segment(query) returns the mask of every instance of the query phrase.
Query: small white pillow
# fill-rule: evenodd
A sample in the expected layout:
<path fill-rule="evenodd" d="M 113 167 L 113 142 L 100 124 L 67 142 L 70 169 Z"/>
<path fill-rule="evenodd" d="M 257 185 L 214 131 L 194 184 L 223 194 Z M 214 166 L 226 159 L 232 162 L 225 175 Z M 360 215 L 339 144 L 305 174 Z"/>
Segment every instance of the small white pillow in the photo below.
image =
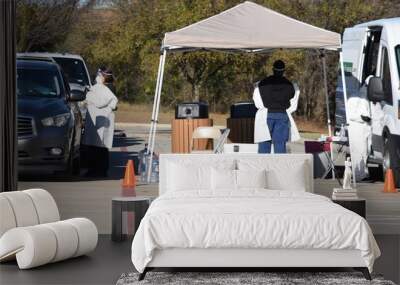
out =
<path fill-rule="evenodd" d="M 263 170 L 238 170 L 236 171 L 237 177 L 237 186 L 239 189 L 242 188 L 267 188 L 267 172 L 264 168 Z"/>
<path fill-rule="evenodd" d="M 228 191 L 232 191 L 236 190 L 237 186 L 236 185 L 236 175 L 235 170 L 227 169 L 223 169 L 215 168 L 213 167 L 211 171 L 211 178 L 212 190 L 217 191 L 222 191 L 220 190 Z"/>
<path fill-rule="evenodd" d="M 211 189 L 211 184 L 210 173 L 211 169 L 209 166 L 207 167 L 198 166 L 181 164 L 171 163 L 168 170 L 168 182 L 167 187 L 168 191 L 183 191 L 192 190 Z"/>
<path fill-rule="evenodd" d="M 273 190 L 299 191 L 306 191 L 306 187 L 307 183 L 306 179 L 305 164 L 304 162 L 300 163 L 295 163 L 289 166 L 285 169 L 270 169 L 266 171 L 267 183 L 267 188 Z"/>

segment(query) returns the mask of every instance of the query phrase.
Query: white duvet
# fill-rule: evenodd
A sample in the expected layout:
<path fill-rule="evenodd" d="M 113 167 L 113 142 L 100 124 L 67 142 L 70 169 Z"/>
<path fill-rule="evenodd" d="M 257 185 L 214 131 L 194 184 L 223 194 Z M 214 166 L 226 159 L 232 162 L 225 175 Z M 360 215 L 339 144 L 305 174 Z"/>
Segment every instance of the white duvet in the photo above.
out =
<path fill-rule="evenodd" d="M 176 248 L 231 248 L 316 249 L 356 249 L 360 250 L 367 267 L 372 271 L 374 260 L 380 256 L 380 251 L 373 236 L 370 228 L 366 221 L 358 215 L 334 203 L 325 197 L 305 192 L 277 191 L 250 189 L 223 193 L 199 193 L 195 191 L 175 192 L 164 194 L 154 201 L 141 222 L 132 244 L 132 261 L 136 269 L 141 273 L 152 258 L 155 249 Z"/>

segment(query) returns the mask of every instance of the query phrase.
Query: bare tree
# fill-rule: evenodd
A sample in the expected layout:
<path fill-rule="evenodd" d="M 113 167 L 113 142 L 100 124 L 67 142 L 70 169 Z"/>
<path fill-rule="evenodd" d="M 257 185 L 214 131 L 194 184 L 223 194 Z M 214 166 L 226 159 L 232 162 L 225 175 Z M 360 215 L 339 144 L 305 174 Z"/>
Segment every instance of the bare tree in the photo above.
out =
<path fill-rule="evenodd" d="M 17 0 L 17 50 L 22 52 L 51 50 L 64 41 L 67 36 L 74 21 L 80 11 L 96 2 L 92 0 L 84 2 L 77 0 Z"/>

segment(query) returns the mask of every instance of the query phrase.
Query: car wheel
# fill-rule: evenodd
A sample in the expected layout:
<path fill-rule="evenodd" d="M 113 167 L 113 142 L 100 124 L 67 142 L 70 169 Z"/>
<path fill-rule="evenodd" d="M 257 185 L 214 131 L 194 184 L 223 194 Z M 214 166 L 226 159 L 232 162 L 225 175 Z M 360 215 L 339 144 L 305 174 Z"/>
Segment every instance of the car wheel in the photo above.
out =
<path fill-rule="evenodd" d="M 71 146 L 70 153 L 68 159 L 68 163 L 66 171 L 67 176 L 68 175 L 72 175 L 73 173 L 73 167 L 74 153 L 73 149 Z"/>
<path fill-rule="evenodd" d="M 68 162 L 67 173 L 70 175 L 80 175 L 81 165 L 81 158 L 80 153 L 79 151 L 77 155 L 75 152 L 75 148 L 73 142 L 74 144 L 75 139 L 75 135 L 74 135 L 71 143 L 70 152 Z"/>
<path fill-rule="evenodd" d="M 80 175 L 81 165 L 80 155 L 75 156 L 74 150 L 72 149 L 69 157 L 67 170 L 67 174 L 72 175 Z"/>
<path fill-rule="evenodd" d="M 74 159 L 73 157 L 72 164 L 72 174 L 75 175 L 80 175 L 81 165 L 81 161 L 80 154 L 78 154 Z"/>

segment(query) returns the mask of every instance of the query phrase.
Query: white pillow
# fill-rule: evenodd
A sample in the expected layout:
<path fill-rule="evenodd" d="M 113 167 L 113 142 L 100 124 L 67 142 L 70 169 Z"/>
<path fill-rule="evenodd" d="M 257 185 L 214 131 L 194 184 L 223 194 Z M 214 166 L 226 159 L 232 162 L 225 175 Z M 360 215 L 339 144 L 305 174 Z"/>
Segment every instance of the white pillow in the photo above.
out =
<path fill-rule="evenodd" d="M 288 166 L 284 169 L 270 169 L 266 171 L 267 188 L 273 190 L 299 191 L 303 191 L 303 192 L 307 191 L 306 188 L 307 181 L 306 180 L 305 163 L 304 162 L 300 163 L 295 163 Z"/>
<path fill-rule="evenodd" d="M 309 183 L 307 163 L 303 160 L 299 161 L 290 158 L 290 156 L 284 157 L 271 156 L 271 157 L 266 156 L 262 158 L 250 158 L 238 159 L 237 164 L 239 170 L 255 171 L 259 171 L 262 169 L 266 170 L 267 189 L 272 190 L 304 191 L 307 191 L 308 183 Z"/>
<path fill-rule="evenodd" d="M 194 190 L 211 189 L 211 182 L 210 175 L 211 167 L 190 165 L 184 164 L 170 163 L 169 165 L 167 183 L 167 187 L 168 191 L 179 191 Z"/>
<path fill-rule="evenodd" d="M 211 178 L 212 190 L 217 191 L 233 191 L 237 189 L 236 174 L 236 170 L 228 169 L 222 169 L 213 167 L 211 171 Z"/>
<path fill-rule="evenodd" d="M 239 189 L 242 188 L 267 188 L 267 175 L 266 177 L 267 172 L 264 168 L 263 170 L 238 170 L 236 171 L 237 179 L 237 186 Z"/>

